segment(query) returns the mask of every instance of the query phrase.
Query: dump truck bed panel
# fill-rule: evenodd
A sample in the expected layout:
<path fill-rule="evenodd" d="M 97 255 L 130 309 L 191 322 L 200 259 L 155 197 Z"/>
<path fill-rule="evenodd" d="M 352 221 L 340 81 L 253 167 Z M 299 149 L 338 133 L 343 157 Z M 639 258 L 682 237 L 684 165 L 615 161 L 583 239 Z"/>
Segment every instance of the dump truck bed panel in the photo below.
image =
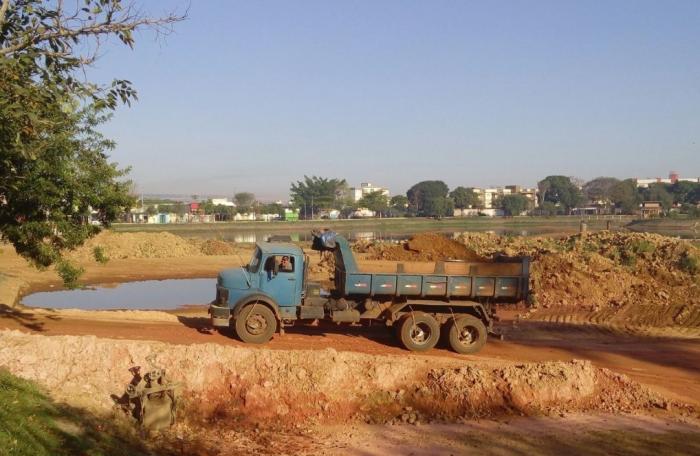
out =
<path fill-rule="evenodd" d="M 483 277 L 440 275 L 388 274 L 379 274 L 351 273 L 345 275 L 344 295 L 379 296 L 406 296 L 467 298 L 471 297 L 492 298 L 520 298 L 520 291 L 524 277 Z"/>

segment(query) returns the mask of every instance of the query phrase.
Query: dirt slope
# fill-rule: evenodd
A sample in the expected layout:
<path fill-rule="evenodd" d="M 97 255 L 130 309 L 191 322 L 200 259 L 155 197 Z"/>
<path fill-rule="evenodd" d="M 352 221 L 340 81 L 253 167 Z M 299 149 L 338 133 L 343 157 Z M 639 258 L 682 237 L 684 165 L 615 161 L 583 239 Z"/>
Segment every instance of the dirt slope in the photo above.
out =
<path fill-rule="evenodd" d="M 623 375 L 599 368 L 586 361 L 526 363 L 512 363 L 486 359 L 475 363 L 437 357 L 372 355 L 332 350 L 273 350 L 206 345 L 171 345 L 158 342 L 112 340 L 86 336 L 40 336 L 11 331 L 0 331 L 0 364 L 21 377 L 38 381 L 49 388 L 56 398 L 95 409 L 109 409 L 113 403 L 110 395 L 120 395 L 131 378 L 128 368 L 139 365 L 146 371 L 152 355 L 155 366 L 166 368 L 171 378 L 181 384 L 186 410 L 196 418 L 204 421 L 214 417 L 258 424 L 282 420 L 292 425 L 301 419 L 317 422 L 339 423 L 348 420 L 383 423 L 434 420 L 450 422 L 456 419 L 516 414 L 523 415 L 555 414 L 580 410 L 627 412 L 675 408 L 693 413 L 691 408 L 653 393 Z"/>

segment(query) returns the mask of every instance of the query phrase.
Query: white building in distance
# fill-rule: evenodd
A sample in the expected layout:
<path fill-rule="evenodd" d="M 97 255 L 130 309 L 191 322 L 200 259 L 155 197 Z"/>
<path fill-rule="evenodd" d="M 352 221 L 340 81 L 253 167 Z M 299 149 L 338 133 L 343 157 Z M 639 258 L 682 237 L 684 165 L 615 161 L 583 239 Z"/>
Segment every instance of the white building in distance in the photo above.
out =
<path fill-rule="evenodd" d="M 361 183 L 360 187 L 356 187 L 350 188 L 350 194 L 352 197 L 354 202 L 356 202 L 363 198 L 364 196 L 374 192 L 381 191 L 384 196 L 389 197 L 390 193 L 387 188 L 379 187 L 375 186 L 370 183 Z"/>
<path fill-rule="evenodd" d="M 215 206 L 219 206 L 236 207 L 235 203 L 231 201 L 227 198 L 212 198 L 212 204 Z"/>
<path fill-rule="evenodd" d="M 473 191 L 479 196 L 482 205 L 484 209 L 490 209 L 494 208 L 497 199 L 509 195 L 522 195 L 532 202 L 533 207 L 537 206 L 537 188 L 527 188 L 516 185 L 509 185 L 504 187 L 484 188 L 473 188 Z"/>
<path fill-rule="evenodd" d="M 678 173 L 673 171 L 669 173 L 669 178 L 645 178 L 643 179 L 635 178 L 635 180 L 637 187 L 645 188 L 649 187 L 649 185 L 657 183 L 668 184 L 674 184 L 677 182 L 687 182 L 700 183 L 700 177 L 692 178 L 681 178 Z"/>

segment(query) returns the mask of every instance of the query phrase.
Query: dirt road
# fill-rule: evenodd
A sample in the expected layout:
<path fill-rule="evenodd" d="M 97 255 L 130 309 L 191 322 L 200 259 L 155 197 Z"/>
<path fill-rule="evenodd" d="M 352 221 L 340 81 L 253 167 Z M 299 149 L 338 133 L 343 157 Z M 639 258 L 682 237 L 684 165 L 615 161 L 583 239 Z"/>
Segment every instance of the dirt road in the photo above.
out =
<path fill-rule="evenodd" d="M 507 336 L 504 341 L 491 339 L 480 354 L 473 356 L 458 355 L 442 347 L 428 352 L 425 356 L 451 357 L 476 360 L 492 358 L 509 361 L 534 362 L 556 360 L 587 359 L 599 366 L 623 373 L 665 395 L 689 403 L 700 404 L 700 341 L 696 339 L 679 339 L 642 337 L 597 327 L 533 322 L 514 323 L 506 318 L 498 327 Z M 202 309 L 192 309 L 167 315 L 157 321 L 127 319 L 115 313 L 112 319 L 107 311 L 97 320 L 88 312 L 83 319 L 75 315 L 41 310 L 4 308 L 0 315 L 0 329 L 14 329 L 42 335 L 94 335 L 99 337 L 130 340 L 152 340 L 178 344 L 214 343 L 238 346 L 245 345 L 229 335 L 211 329 L 206 312 Z M 288 328 L 284 335 L 276 335 L 270 343 L 260 348 L 274 350 L 334 348 L 339 351 L 350 351 L 374 354 L 406 355 L 389 330 L 381 325 L 368 327 L 325 324 L 318 326 L 303 326 Z M 139 313 L 134 311 L 131 318 Z"/>

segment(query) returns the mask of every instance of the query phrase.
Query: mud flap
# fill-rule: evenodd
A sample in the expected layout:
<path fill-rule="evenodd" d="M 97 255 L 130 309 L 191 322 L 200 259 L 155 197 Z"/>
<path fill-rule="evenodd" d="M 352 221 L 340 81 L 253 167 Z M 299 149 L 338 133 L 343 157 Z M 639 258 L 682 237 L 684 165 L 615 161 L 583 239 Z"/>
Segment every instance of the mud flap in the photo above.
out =
<path fill-rule="evenodd" d="M 500 341 L 504 341 L 505 340 L 505 336 L 502 333 L 491 330 L 489 330 L 488 333 L 488 335 Z"/>

